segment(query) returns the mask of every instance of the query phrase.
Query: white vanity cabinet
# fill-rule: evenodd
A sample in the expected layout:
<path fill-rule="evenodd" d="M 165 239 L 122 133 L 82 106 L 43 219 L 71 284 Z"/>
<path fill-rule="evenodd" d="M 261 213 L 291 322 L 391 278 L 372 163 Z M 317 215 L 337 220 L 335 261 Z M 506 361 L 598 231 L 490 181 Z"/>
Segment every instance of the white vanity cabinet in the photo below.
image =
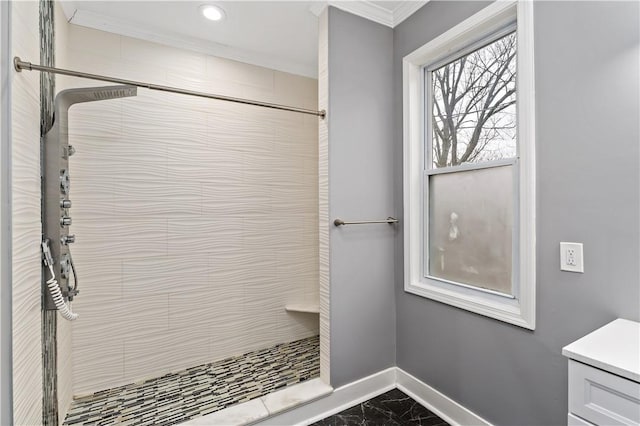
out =
<path fill-rule="evenodd" d="M 563 348 L 562 352 L 569 360 L 568 386 L 569 390 L 569 402 L 568 425 L 640 425 L 640 323 L 622 319 L 618 319 Z"/>

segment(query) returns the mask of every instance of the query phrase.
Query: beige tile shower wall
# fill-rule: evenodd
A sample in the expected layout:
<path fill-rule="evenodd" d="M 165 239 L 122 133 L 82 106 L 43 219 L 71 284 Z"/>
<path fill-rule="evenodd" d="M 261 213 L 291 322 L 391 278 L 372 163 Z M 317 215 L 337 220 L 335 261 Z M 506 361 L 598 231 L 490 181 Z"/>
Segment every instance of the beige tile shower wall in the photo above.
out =
<path fill-rule="evenodd" d="M 70 162 L 73 228 L 78 240 L 72 249 L 81 281 L 80 294 L 73 306 L 81 318 L 73 324 L 74 394 L 87 393 L 318 333 L 318 315 L 284 312 L 288 303 L 318 302 L 318 121 L 317 117 L 140 89 L 137 97 L 76 105 L 71 110 L 71 142 L 78 151 Z M 163 46 L 71 25 L 68 29 L 67 62 L 58 66 L 203 91 L 312 108 L 317 108 L 317 80 Z M 76 86 L 96 86 L 95 82 L 75 80 Z"/>
<path fill-rule="evenodd" d="M 57 385 L 59 424 L 62 424 L 73 398 L 73 375 L 72 338 L 72 323 L 64 319 L 58 314 L 57 325 Z M 55 60 L 57 65 L 68 63 L 68 52 L 66 47 L 68 39 L 68 24 L 59 2 L 54 2 L 54 40 Z M 72 82 L 69 78 L 63 76 L 57 75 L 55 81 L 56 93 L 71 86 Z"/>
<path fill-rule="evenodd" d="M 321 377 L 325 383 L 330 384 L 330 258 L 329 229 L 330 225 L 329 212 L 329 165 L 328 156 L 329 152 L 328 137 L 328 127 L 330 118 L 328 114 L 325 119 L 319 123 L 319 146 L 318 150 L 319 156 L 318 166 L 319 188 L 319 278 L 320 300 L 320 315 Z M 319 19 L 319 79 L 318 83 L 319 109 L 327 111 L 328 107 L 328 8 L 325 8 Z"/>
<path fill-rule="evenodd" d="M 37 425 L 42 423 L 42 390 L 40 249 L 39 244 L 41 239 L 39 142 L 40 124 L 39 73 L 22 72 L 12 74 L 12 148 L 12 274 L 13 310 L 12 314 L 13 332 L 13 385 L 14 425 Z M 11 2 L 12 32 L 11 36 L 13 54 L 36 61 L 39 57 L 39 38 L 38 33 L 39 13 L 37 1 Z"/>

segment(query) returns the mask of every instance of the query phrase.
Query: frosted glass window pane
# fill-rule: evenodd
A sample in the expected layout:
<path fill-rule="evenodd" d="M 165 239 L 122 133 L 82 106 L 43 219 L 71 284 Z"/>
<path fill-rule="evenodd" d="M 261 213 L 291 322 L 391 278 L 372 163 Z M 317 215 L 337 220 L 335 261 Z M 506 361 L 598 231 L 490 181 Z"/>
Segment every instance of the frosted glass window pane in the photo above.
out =
<path fill-rule="evenodd" d="M 431 72 L 432 138 L 432 168 L 439 168 L 467 163 L 475 163 L 516 157 L 516 34 L 512 33 Z"/>
<path fill-rule="evenodd" d="M 439 174 L 429 176 L 429 275 L 455 282 L 492 290 L 512 295 L 512 273 L 513 165 L 460 172 Z"/>

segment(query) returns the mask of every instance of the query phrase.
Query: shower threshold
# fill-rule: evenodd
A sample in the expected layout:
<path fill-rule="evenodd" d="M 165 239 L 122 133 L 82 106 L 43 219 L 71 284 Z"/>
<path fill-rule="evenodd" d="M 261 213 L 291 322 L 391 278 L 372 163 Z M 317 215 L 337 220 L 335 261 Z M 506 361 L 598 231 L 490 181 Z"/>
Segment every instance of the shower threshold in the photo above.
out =
<path fill-rule="evenodd" d="M 201 365 L 158 377 L 98 392 L 74 400 L 65 419 L 64 425 L 110 425 L 114 424 L 143 426 L 148 425 L 174 425 L 198 419 L 209 419 L 211 414 L 235 405 L 250 402 L 258 407 L 258 402 L 268 406 L 269 397 L 261 398 L 292 385 L 310 381 L 319 376 L 319 336 L 281 344 L 223 360 Z"/>

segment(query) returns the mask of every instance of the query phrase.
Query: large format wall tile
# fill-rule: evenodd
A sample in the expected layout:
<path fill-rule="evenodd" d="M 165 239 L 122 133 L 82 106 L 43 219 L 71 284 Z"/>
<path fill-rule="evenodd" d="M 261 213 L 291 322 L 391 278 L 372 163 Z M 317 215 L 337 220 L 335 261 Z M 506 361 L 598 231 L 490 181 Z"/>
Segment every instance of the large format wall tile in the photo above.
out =
<path fill-rule="evenodd" d="M 327 116 L 318 126 L 318 206 L 319 218 L 318 222 L 319 236 L 319 276 L 320 320 L 320 352 L 321 356 L 320 365 L 321 377 L 325 383 L 330 384 L 330 269 L 329 212 L 329 153 L 328 124 L 331 116 Z M 328 8 L 325 8 L 319 19 L 319 50 L 318 109 L 327 111 L 329 101 L 328 96 L 329 83 L 328 64 L 328 44 L 329 40 L 328 27 Z"/>
<path fill-rule="evenodd" d="M 40 138 L 40 82 L 38 73 L 21 72 L 12 74 L 12 234 L 13 362 L 13 415 L 15 425 L 37 425 L 42 423 L 42 390 L 41 317 L 40 247 L 41 233 L 40 208 L 40 166 L 39 162 Z M 38 1 L 11 2 L 12 24 L 12 48 L 16 55 L 36 61 L 40 58 L 38 33 L 39 23 Z"/>
<path fill-rule="evenodd" d="M 286 304 L 318 302 L 318 119 L 293 113 L 139 89 L 138 97 L 75 105 L 70 112 L 70 141 L 78 151 L 71 160 L 73 232 L 78 235 L 73 254 L 82 280 L 81 292 L 73 306 L 82 317 L 73 325 L 74 393 L 84 394 L 277 344 L 318 334 L 318 315 L 285 312 Z M 59 66 L 234 96 L 314 108 L 318 105 L 316 80 L 70 25 L 65 47 L 67 63 Z M 77 79 L 71 83 L 79 87 L 103 85 Z"/>

